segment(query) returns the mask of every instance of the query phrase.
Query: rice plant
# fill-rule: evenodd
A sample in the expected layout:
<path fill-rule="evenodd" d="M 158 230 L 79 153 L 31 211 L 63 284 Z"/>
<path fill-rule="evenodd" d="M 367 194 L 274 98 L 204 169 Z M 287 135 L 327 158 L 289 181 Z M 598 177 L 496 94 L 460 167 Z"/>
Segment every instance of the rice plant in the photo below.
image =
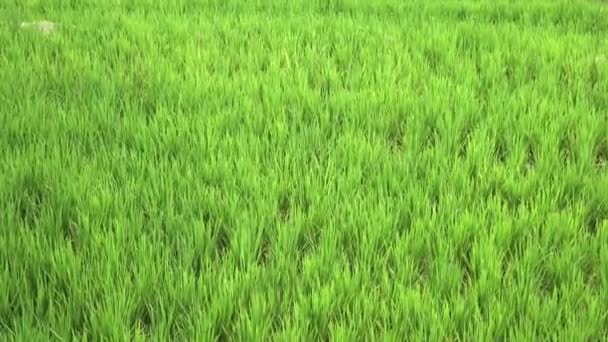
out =
<path fill-rule="evenodd" d="M 404 1 L 390 0 L 242 1 L 144 0 L 122 1 L 6 0 L 0 6 L 0 340 L 37 341 L 60 340 L 298 341 L 523 340 L 606 341 L 608 334 L 608 10 L 605 1 Z"/>

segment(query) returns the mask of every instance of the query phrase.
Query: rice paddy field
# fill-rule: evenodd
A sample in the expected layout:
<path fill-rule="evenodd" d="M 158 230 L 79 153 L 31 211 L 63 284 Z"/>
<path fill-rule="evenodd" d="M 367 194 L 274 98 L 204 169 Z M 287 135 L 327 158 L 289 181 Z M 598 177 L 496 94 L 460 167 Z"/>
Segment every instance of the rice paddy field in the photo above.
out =
<path fill-rule="evenodd" d="M 138 0 L 128 1 L 4 0 L 0 7 L 0 340 L 31 341 L 231 341 L 537 341 L 608 341 L 608 3 L 600 1 L 454 1 L 340 0 L 248 1 Z"/>

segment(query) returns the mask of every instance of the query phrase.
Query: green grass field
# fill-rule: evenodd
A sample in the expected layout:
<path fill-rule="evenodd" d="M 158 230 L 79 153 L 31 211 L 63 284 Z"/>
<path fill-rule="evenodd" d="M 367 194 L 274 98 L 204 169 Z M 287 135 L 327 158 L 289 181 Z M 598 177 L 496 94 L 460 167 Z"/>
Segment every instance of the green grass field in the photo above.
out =
<path fill-rule="evenodd" d="M 0 8 L 0 340 L 35 341 L 71 340 L 290 341 L 456 341 L 608 341 L 608 3 L 600 1 L 457 1 L 340 0 L 248 1 L 140 0 L 4 0 Z M 45 34 L 19 24 L 39 20 L 56 22 L 55 31 Z"/>

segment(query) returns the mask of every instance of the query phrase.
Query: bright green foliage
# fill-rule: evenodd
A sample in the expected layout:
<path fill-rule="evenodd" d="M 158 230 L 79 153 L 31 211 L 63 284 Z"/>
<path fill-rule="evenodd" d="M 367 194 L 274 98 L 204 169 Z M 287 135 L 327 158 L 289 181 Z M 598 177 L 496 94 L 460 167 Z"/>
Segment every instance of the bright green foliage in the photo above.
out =
<path fill-rule="evenodd" d="M 207 340 L 280 341 L 530 340 L 595 341 L 608 337 L 608 8 L 602 1 L 498 1 L 298 0 L 294 1 L 180 0 L 3 0 L 0 9 L 0 340 Z M 58 23 L 51 35 L 20 27 L 19 22 L 46 19 Z"/>

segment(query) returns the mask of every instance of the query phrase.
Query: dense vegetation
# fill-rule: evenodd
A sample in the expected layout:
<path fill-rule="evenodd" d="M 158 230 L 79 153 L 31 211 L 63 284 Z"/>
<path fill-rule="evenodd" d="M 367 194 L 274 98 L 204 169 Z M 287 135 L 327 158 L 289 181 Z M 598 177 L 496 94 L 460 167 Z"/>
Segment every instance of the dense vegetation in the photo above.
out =
<path fill-rule="evenodd" d="M 608 332 L 608 6 L 599 1 L 399 1 L 395 0 L 291 1 L 126 1 L 4 0 L 0 6 L 0 340 L 98 339 L 207 340 L 420 340 L 602 340 Z M 44 19 L 57 23 L 56 31 L 44 34 L 19 23 Z"/>

